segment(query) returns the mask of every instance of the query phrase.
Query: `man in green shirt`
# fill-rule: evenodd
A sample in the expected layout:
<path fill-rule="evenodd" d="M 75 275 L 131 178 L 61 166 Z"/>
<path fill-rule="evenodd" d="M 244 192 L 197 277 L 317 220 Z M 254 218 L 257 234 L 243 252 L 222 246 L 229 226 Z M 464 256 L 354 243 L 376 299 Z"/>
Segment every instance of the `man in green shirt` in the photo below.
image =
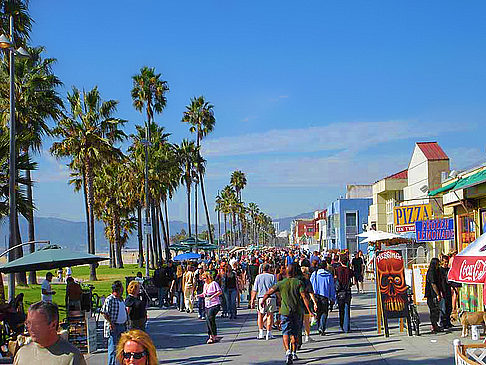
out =
<path fill-rule="evenodd" d="M 297 360 L 296 350 L 297 352 L 297 338 L 299 330 L 301 327 L 302 318 L 304 313 L 304 309 L 302 305 L 302 300 L 309 313 L 313 313 L 310 308 L 308 299 L 306 296 L 302 281 L 296 278 L 296 263 L 288 264 L 286 269 L 287 277 L 268 290 L 260 303 L 265 303 L 268 298 L 274 293 L 279 292 L 281 299 L 280 313 L 281 315 L 281 326 L 283 338 L 283 345 L 286 352 L 286 364 L 293 364 L 293 360 Z"/>
<path fill-rule="evenodd" d="M 32 342 L 20 348 L 15 357 L 14 361 L 14 365 L 46 364 L 53 365 L 87 365 L 83 356 L 77 348 L 68 342 L 60 338 L 57 332 L 59 321 L 59 314 L 57 305 L 49 302 L 40 301 L 30 306 L 27 319 L 25 323 L 28 331 L 32 339 Z"/>

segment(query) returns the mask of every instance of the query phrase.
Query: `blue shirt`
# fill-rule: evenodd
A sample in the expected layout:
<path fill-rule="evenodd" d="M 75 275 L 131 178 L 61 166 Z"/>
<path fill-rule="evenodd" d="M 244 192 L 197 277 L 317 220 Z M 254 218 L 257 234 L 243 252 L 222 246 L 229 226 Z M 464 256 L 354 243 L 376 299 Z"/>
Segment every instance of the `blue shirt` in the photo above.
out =
<path fill-rule="evenodd" d="M 334 279 L 332 275 L 329 271 L 323 269 L 319 269 L 318 271 L 313 272 L 310 278 L 311 283 L 314 291 L 314 294 L 326 297 L 331 301 L 335 301 L 336 299 L 335 286 Z"/>

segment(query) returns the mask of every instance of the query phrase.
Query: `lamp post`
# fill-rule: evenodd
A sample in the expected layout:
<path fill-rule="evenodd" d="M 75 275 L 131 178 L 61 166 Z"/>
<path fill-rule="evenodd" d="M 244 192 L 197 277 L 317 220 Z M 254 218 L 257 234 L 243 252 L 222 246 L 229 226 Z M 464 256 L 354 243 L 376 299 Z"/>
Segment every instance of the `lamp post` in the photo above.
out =
<path fill-rule="evenodd" d="M 21 47 L 16 50 L 14 48 L 14 29 L 13 16 L 10 14 L 10 38 L 0 34 L 0 49 L 9 50 L 10 102 L 10 112 L 9 139 L 10 143 L 9 150 L 9 248 L 17 246 L 16 226 L 16 220 L 17 216 L 16 209 L 16 194 L 15 189 L 16 167 L 16 139 L 15 110 L 14 63 L 16 55 L 22 57 L 29 57 L 28 53 Z M 8 288 L 9 300 L 15 299 L 15 279 L 14 274 L 8 274 Z M 9 254 L 8 261 L 14 261 L 14 249 Z"/>

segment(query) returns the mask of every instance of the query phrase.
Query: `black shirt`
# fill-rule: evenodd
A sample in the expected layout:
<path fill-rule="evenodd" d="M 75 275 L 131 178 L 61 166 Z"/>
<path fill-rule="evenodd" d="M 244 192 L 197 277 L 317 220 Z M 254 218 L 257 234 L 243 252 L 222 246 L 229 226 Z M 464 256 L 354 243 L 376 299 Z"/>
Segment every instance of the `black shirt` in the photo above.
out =
<path fill-rule="evenodd" d="M 141 319 L 146 318 L 146 307 L 143 301 L 138 298 L 131 295 L 128 295 L 126 299 L 125 300 L 125 304 L 127 308 L 130 308 L 129 319 L 132 320 L 137 320 Z"/>
<path fill-rule="evenodd" d="M 225 288 L 228 289 L 237 289 L 237 279 L 236 272 L 233 270 L 230 271 L 230 272 L 225 275 Z"/>
<path fill-rule="evenodd" d="M 362 272 L 362 268 L 364 263 L 362 258 L 360 257 L 356 257 L 352 259 L 352 263 L 353 269 L 355 273 L 360 273 Z"/>
<path fill-rule="evenodd" d="M 437 285 L 438 289 L 440 287 L 439 276 L 439 271 L 430 269 L 427 272 L 426 276 L 425 297 L 428 298 L 435 298 L 438 296 L 437 295 L 433 288 L 432 284 L 433 284 Z"/>

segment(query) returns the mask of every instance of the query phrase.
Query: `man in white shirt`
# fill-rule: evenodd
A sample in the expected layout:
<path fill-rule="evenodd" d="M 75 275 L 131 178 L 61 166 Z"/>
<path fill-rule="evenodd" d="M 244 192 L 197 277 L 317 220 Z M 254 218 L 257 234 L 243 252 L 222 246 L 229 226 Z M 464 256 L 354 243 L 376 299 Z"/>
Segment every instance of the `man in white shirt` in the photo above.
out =
<path fill-rule="evenodd" d="M 259 333 L 257 339 L 264 339 L 269 340 L 274 338 L 272 334 L 273 320 L 273 314 L 277 309 L 275 294 L 272 294 L 262 305 L 262 300 L 268 290 L 276 284 L 276 276 L 270 273 L 271 267 L 267 262 L 262 266 L 263 273 L 257 275 L 252 290 L 251 303 L 251 308 L 255 308 L 255 299 L 258 299 L 258 313 L 257 322 L 259 329 Z M 265 338 L 264 334 L 264 317 L 266 317 L 267 334 Z"/>
<path fill-rule="evenodd" d="M 52 304 L 52 295 L 56 294 L 56 292 L 51 289 L 51 283 L 53 276 L 52 272 L 48 272 L 44 281 L 42 282 L 41 287 L 41 300 L 47 302 L 51 302 Z"/>

